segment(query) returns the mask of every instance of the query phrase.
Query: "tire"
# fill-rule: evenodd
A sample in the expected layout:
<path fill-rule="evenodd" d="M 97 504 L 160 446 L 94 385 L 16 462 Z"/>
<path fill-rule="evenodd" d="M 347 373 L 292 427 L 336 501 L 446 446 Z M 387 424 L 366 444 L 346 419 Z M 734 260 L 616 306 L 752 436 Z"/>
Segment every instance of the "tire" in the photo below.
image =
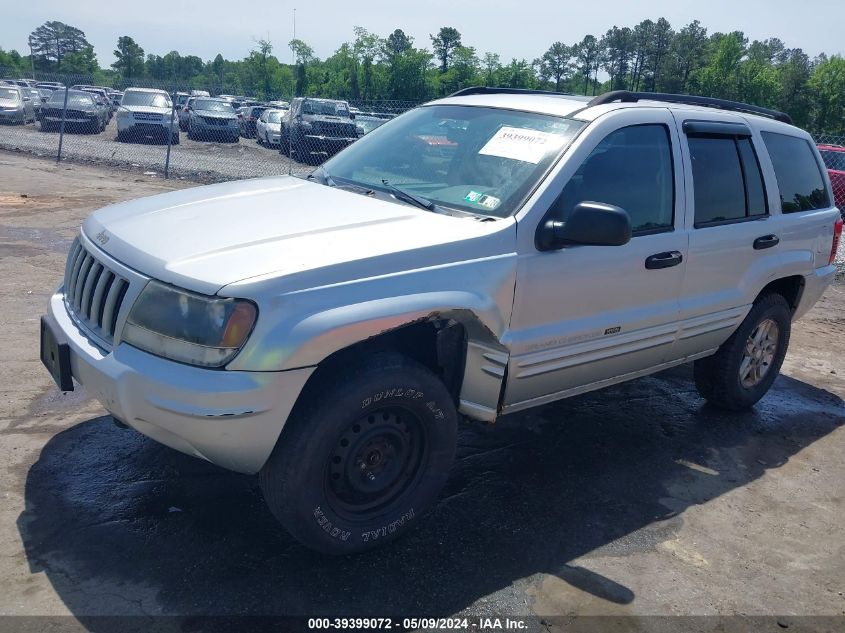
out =
<path fill-rule="evenodd" d="M 355 365 L 324 375 L 296 407 L 267 463 L 260 473 L 260 485 L 271 512 L 296 539 L 309 548 L 328 554 L 350 554 L 372 549 L 406 533 L 434 502 L 446 481 L 454 459 L 457 433 L 457 416 L 451 396 L 440 380 L 424 366 L 395 353 L 380 353 L 363 358 Z"/>
<path fill-rule="evenodd" d="M 187 135 L 188 139 L 193 140 L 197 139 L 193 130 L 192 126 L 188 125 L 187 131 Z"/>
<path fill-rule="evenodd" d="M 779 372 L 787 351 L 791 332 L 791 310 L 785 298 L 779 294 L 770 294 L 759 298 L 734 334 L 721 346 L 715 355 L 694 362 L 694 377 L 697 390 L 712 406 L 731 411 L 742 411 L 750 408 L 766 394 Z M 757 338 L 764 336 L 759 345 L 752 344 L 752 334 Z M 760 361 L 753 361 L 759 355 Z M 770 324 L 775 324 L 775 332 Z"/>
<path fill-rule="evenodd" d="M 126 137 L 124 133 L 119 131 L 118 130 L 116 137 L 116 141 L 121 143 L 126 142 Z"/>
<path fill-rule="evenodd" d="M 180 137 L 178 133 L 173 133 L 171 136 L 171 145 L 179 145 L 180 141 Z"/>

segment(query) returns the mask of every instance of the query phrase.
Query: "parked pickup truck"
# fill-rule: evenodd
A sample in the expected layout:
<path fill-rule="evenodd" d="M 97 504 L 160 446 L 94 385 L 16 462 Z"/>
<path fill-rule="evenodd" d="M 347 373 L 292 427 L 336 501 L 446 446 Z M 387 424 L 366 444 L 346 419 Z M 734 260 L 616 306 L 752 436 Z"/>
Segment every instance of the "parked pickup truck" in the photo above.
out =
<path fill-rule="evenodd" d="M 87 218 L 69 253 L 65 275 L 41 322 L 41 358 L 63 391 L 80 383 L 121 422 L 175 449 L 242 473 L 257 473 L 269 508 L 292 534 L 311 549 L 340 554 L 369 549 L 404 534 L 433 505 L 453 463 L 459 417 L 481 421 L 692 362 L 696 387 L 707 402 L 732 411 L 752 407 L 771 387 L 786 353 L 792 322 L 810 310 L 834 278 L 832 259 L 843 228 L 821 158 L 810 136 L 778 112 L 707 98 L 615 92 L 589 100 L 551 94 L 478 87 L 403 113 L 337 155 L 306 177 L 275 177 L 186 189 L 105 207 Z M 447 139 L 435 146 L 419 142 L 433 135 Z"/>

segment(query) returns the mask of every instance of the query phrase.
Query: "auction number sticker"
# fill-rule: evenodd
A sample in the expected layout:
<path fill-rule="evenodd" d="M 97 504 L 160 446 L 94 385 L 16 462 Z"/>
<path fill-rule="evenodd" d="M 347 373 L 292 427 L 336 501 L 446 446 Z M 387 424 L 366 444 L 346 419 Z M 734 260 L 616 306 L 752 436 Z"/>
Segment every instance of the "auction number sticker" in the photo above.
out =
<path fill-rule="evenodd" d="M 548 153 L 561 147 L 564 141 L 563 137 L 556 134 L 530 129 L 505 126 L 498 130 L 494 136 L 479 150 L 479 154 L 501 157 L 536 164 Z"/>

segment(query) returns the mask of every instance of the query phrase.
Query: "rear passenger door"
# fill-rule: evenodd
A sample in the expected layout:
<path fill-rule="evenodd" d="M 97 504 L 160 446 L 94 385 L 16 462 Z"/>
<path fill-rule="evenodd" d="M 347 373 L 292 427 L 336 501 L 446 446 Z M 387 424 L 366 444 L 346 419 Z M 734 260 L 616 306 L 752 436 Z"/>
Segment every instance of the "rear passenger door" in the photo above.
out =
<path fill-rule="evenodd" d="M 687 206 L 686 226 L 689 233 L 689 258 L 680 301 L 681 325 L 673 354 L 677 358 L 686 358 L 714 349 L 726 340 L 745 316 L 758 293 L 779 271 L 781 231 L 780 215 L 772 212 L 773 200 L 771 193 L 773 186 L 770 170 L 764 170 L 761 158 L 766 156 L 762 140 L 741 117 L 729 114 L 703 112 L 685 116 L 675 111 L 685 152 L 685 175 Z"/>

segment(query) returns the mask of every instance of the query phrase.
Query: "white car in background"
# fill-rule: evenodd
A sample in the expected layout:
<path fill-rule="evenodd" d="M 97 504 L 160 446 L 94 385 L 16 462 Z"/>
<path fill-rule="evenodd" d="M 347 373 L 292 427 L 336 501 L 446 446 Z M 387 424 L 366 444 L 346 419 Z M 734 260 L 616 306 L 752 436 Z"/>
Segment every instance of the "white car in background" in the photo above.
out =
<path fill-rule="evenodd" d="M 268 109 L 263 112 L 256 123 L 256 134 L 257 142 L 261 145 L 265 145 L 269 147 L 276 146 L 280 143 L 281 136 L 282 118 L 284 114 L 283 110 L 273 109 Z"/>
<path fill-rule="evenodd" d="M 174 113 L 171 99 L 167 92 L 157 89 L 135 88 L 128 88 L 124 93 L 117 115 L 117 140 L 121 142 L 151 138 L 167 140 L 169 132 L 172 144 L 179 144 L 179 118 Z"/>

